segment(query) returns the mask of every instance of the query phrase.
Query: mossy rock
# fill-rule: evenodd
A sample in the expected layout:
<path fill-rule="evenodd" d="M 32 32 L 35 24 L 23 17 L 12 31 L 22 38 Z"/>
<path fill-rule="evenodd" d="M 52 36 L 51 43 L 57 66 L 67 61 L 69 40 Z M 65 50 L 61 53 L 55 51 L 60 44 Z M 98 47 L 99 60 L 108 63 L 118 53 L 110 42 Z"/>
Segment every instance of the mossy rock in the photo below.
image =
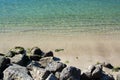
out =
<path fill-rule="evenodd" d="M 114 72 L 119 72 L 120 71 L 120 67 L 115 67 L 111 70 Z"/>
<path fill-rule="evenodd" d="M 17 54 L 25 54 L 25 52 L 26 52 L 24 48 L 19 46 L 17 46 L 13 48 L 9 50 L 10 51 L 6 54 L 4 55 L 7 57 L 13 57 Z"/>
<path fill-rule="evenodd" d="M 55 49 L 55 53 L 56 52 L 64 51 L 64 49 Z"/>
<path fill-rule="evenodd" d="M 25 49 L 23 47 L 17 46 L 15 47 L 11 49 L 10 48 L 10 52 L 11 52 L 15 54 L 24 54 L 25 53 Z"/>

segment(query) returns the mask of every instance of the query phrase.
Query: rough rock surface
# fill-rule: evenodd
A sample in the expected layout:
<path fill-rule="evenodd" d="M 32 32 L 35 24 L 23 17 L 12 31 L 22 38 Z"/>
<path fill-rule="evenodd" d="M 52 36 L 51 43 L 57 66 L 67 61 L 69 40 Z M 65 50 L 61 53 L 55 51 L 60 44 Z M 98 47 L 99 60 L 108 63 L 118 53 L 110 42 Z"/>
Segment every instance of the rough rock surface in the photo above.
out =
<path fill-rule="evenodd" d="M 47 78 L 46 80 L 58 80 L 54 74 L 52 72 Z"/>
<path fill-rule="evenodd" d="M 60 72 L 66 67 L 66 66 L 67 65 L 60 62 L 55 61 L 51 62 L 47 65 L 45 69 L 51 72 L 58 72 L 56 71 Z"/>
<path fill-rule="evenodd" d="M 10 58 L 12 63 L 14 63 L 22 66 L 26 66 L 30 61 L 30 58 L 29 60 L 28 56 L 22 54 L 18 54 L 14 56 L 15 57 Z"/>
<path fill-rule="evenodd" d="M 23 47 L 17 46 L 13 48 L 9 51 L 9 56 L 13 57 L 15 54 L 25 54 L 25 49 Z"/>
<path fill-rule="evenodd" d="M 3 55 L 5 54 L 0 53 L 0 80 L 114 80 L 114 79 L 113 75 L 110 74 L 103 70 L 106 68 L 104 67 L 109 68 L 110 71 L 113 67 L 114 68 L 110 63 L 106 63 L 102 64 L 102 63 L 89 66 L 88 69 L 87 69 L 81 73 L 81 70 L 75 67 L 71 66 L 66 67 L 68 66 L 67 65 L 61 62 L 60 63 L 60 58 L 54 57 L 53 52 L 51 51 L 47 52 L 49 53 L 44 53 L 41 49 L 37 47 L 33 47 L 32 49 L 28 49 L 28 51 L 26 50 L 22 47 L 16 47 L 12 49 L 11 49 L 8 54 Z M 117 75 L 117 80 L 120 80 L 120 74 Z"/>
<path fill-rule="evenodd" d="M 110 74 L 103 73 L 101 78 L 99 79 L 102 80 L 116 80 L 112 77 L 114 76 Z"/>
<path fill-rule="evenodd" d="M 64 68 L 60 75 L 60 80 L 80 80 L 80 77 L 81 73 L 80 69 L 70 66 L 71 67 L 68 67 Z"/>
<path fill-rule="evenodd" d="M 38 62 L 34 61 L 33 61 L 26 67 L 29 69 L 30 73 L 33 78 L 33 79 L 38 80 L 44 80 L 49 76 L 50 72 L 42 68 L 41 67 L 41 66 Z"/>
<path fill-rule="evenodd" d="M 49 76 L 50 72 L 42 68 L 37 67 L 33 67 L 31 71 L 30 72 L 33 78 L 33 79 L 38 80 L 44 80 Z"/>
<path fill-rule="evenodd" d="M 41 65 L 41 66 L 45 68 L 49 63 L 54 61 L 53 57 L 43 57 L 45 58 L 41 58 L 39 62 Z"/>
<path fill-rule="evenodd" d="M 101 78 L 102 74 L 102 69 L 98 66 L 97 66 L 92 73 L 92 77 L 95 79 L 97 79 Z"/>
<path fill-rule="evenodd" d="M 3 72 L 10 64 L 10 59 L 3 56 L 0 56 L 0 79 L 3 78 Z"/>
<path fill-rule="evenodd" d="M 4 76 L 3 80 L 34 80 L 32 78 L 29 74 L 28 69 L 27 71 L 26 67 L 19 66 L 19 65 L 14 64 L 10 66 L 4 71 Z"/>

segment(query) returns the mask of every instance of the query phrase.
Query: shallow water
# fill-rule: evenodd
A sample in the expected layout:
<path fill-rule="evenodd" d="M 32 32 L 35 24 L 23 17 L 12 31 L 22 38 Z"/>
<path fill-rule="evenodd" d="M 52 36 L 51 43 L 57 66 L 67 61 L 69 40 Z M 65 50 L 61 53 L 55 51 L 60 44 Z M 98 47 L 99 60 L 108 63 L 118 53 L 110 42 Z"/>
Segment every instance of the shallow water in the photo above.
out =
<path fill-rule="evenodd" d="M 4 33 L 7 32 L 17 32 L 36 31 L 44 31 L 59 32 L 63 33 L 63 32 L 67 33 L 69 32 L 73 33 L 80 32 L 112 32 L 116 31 L 119 32 L 120 28 L 120 0 L 77 0 L 0 0 L 0 32 Z"/>

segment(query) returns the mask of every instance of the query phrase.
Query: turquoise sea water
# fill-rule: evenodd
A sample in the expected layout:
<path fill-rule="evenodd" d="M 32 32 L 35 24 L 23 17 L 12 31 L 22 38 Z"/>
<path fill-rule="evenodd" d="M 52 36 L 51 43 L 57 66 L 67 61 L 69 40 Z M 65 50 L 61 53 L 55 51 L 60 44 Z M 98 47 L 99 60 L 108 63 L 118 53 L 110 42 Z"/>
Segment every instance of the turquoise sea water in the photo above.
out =
<path fill-rule="evenodd" d="M 21 31 L 41 31 L 50 30 L 55 31 L 80 32 L 97 31 L 101 32 L 112 31 L 119 31 L 120 29 L 120 0 L 0 0 L 0 32 L 4 32 Z"/>

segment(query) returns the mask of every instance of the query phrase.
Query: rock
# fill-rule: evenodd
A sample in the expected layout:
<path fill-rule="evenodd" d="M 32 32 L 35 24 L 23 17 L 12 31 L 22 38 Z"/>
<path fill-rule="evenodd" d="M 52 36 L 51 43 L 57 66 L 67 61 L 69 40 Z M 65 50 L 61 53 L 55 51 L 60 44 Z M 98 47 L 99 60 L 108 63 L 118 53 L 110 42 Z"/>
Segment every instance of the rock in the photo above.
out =
<path fill-rule="evenodd" d="M 89 72 L 88 70 L 88 72 L 92 73 L 95 69 L 96 68 L 95 65 L 92 65 L 88 67 Z"/>
<path fill-rule="evenodd" d="M 103 66 L 110 69 L 113 69 L 113 67 L 110 63 L 106 62 L 105 63 L 104 61 Z"/>
<path fill-rule="evenodd" d="M 51 62 L 47 65 L 45 69 L 49 71 L 54 73 L 55 72 L 61 72 L 66 66 L 66 65 L 60 62 L 54 61 L 52 62 Z"/>
<path fill-rule="evenodd" d="M 0 53 L 0 56 L 5 56 L 5 54 Z"/>
<path fill-rule="evenodd" d="M 64 68 L 60 75 L 60 80 L 80 80 L 80 75 L 81 73 L 80 69 L 70 66 L 71 67 L 68 67 Z"/>
<path fill-rule="evenodd" d="M 113 76 L 114 75 L 108 74 L 103 73 L 103 74 L 100 80 L 115 80 Z"/>
<path fill-rule="evenodd" d="M 3 56 L 0 56 L 0 79 L 4 78 L 3 77 L 3 72 L 10 64 L 10 59 Z"/>
<path fill-rule="evenodd" d="M 103 65 L 101 64 L 97 64 L 99 65 L 95 65 L 95 67 L 99 67 L 102 71 L 103 68 Z"/>
<path fill-rule="evenodd" d="M 56 72 L 55 75 L 58 80 L 60 79 L 60 72 Z"/>
<path fill-rule="evenodd" d="M 38 64 L 40 63 L 36 61 L 32 61 L 27 67 L 27 69 L 31 70 L 35 67 L 37 67 L 41 68 L 41 64 Z"/>
<path fill-rule="evenodd" d="M 37 55 L 30 55 L 30 60 L 39 61 L 41 58 L 41 56 Z"/>
<path fill-rule="evenodd" d="M 4 71 L 4 69 L 5 69 L 9 66 L 10 62 L 10 59 L 3 56 L 0 56 L 0 72 Z"/>
<path fill-rule="evenodd" d="M 23 55 L 19 54 L 17 55 L 13 56 L 15 57 L 10 58 L 12 63 L 14 63 L 19 64 L 19 63 L 22 59 Z"/>
<path fill-rule="evenodd" d="M 42 66 L 38 63 L 40 62 L 34 61 L 32 61 L 27 67 L 27 68 L 30 72 L 33 78 L 33 79 L 38 80 L 44 80 L 49 76 L 50 72 L 40 67 Z"/>
<path fill-rule="evenodd" d="M 34 80 L 32 78 L 29 74 L 28 70 L 24 67 L 14 64 L 10 66 L 4 71 L 4 76 L 3 80 Z"/>
<path fill-rule="evenodd" d="M 29 55 L 31 60 L 38 61 L 39 61 L 44 54 L 40 49 L 40 48 L 37 47 L 33 47 L 30 51 Z M 30 55 L 30 53 L 31 53 L 31 54 Z"/>
<path fill-rule="evenodd" d="M 31 50 L 31 54 L 33 55 L 37 55 L 42 56 L 45 54 L 41 51 L 41 49 L 37 47 L 33 47 Z"/>
<path fill-rule="evenodd" d="M 91 80 L 92 78 L 92 73 L 88 70 L 86 71 L 84 71 L 81 75 L 81 80 Z"/>
<path fill-rule="evenodd" d="M 42 68 L 40 68 L 35 66 L 34 65 L 30 71 L 31 74 L 34 80 L 44 80 L 49 76 L 50 72 Z"/>
<path fill-rule="evenodd" d="M 45 68 L 48 64 L 49 63 L 53 61 L 54 61 L 53 57 L 43 57 L 45 58 L 41 58 L 39 62 L 41 65 L 41 66 Z"/>
<path fill-rule="evenodd" d="M 116 80 L 120 80 L 120 72 L 118 75 L 117 73 Z"/>
<path fill-rule="evenodd" d="M 6 55 L 6 57 L 13 57 L 17 54 L 25 54 L 26 51 L 25 50 L 23 47 L 18 46 L 16 47 L 15 47 L 11 49 L 10 50 Z"/>
<path fill-rule="evenodd" d="M 102 68 L 98 66 L 97 65 L 95 69 L 92 73 L 92 77 L 95 79 L 100 79 L 100 78 L 102 75 Z"/>
<path fill-rule="evenodd" d="M 7 57 L 11 57 L 11 58 L 15 56 L 15 53 L 14 53 L 10 51 L 4 55 Z"/>
<path fill-rule="evenodd" d="M 52 51 L 47 52 L 49 53 L 45 53 L 43 57 L 53 57 L 54 56 Z"/>
<path fill-rule="evenodd" d="M 17 46 L 12 49 L 10 51 L 11 54 L 25 54 L 25 49 L 23 47 Z"/>
<path fill-rule="evenodd" d="M 46 80 L 58 80 L 54 74 L 52 73 L 51 73 Z"/>
<path fill-rule="evenodd" d="M 30 60 L 28 56 L 20 54 L 15 55 L 14 57 L 10 58 L 12 63 L 18 64 L 22 66 L 25 66 L 29 64 L 30 62 Z"/>

